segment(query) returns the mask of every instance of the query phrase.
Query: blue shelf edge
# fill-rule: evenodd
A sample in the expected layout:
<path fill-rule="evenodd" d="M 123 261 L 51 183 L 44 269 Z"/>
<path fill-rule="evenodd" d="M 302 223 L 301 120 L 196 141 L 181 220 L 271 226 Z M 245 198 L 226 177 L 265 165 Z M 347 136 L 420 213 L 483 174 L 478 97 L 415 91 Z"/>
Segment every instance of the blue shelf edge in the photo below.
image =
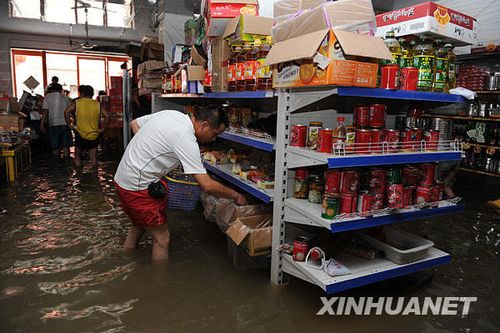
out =
<path fill-rule="evenodd" d="M 206 169 L 241 189 L 257 198 L 266 203 L 270 203 L 272 200 L 270 196 L 263 192 L 247 184 L 228 174 L 207 162 L 204 163 Z"/>
<path fill-rule="evenodd" d="M 371 284 L 385 280 L 409 274 L 440 265 L 451 263 L 451 255 L 441 257 L 399 267 L 389 270 L 376 273 L 350 280 L 329 285 L 326 286 L 326 294 L 332 294 L 365 285 Z"/>
<path fill-rule="evenodd" d="M 272 152 L 275 148 L 274 144 L 269 143 L 261 141 L 257 139 L 249 138 L 238 135 L 229 132 L 225 132 L 221 134 L 218 137 L 228 140 L 235 142 L 236 142 L 249 146 L 262 150 L 269 152 Z"/>
<path fill-rule="evenodd" d="M 457 103 L 466 101 L 462 96 L 453 94 L 433 92 L 412 91 L 404 90 L 392 90 L 377 88 L 351 87 L 337 87 L 337 94 L 340 96 L 363 97 L 392 99 L 409 100 L 432 102 Z"/>
<path fill-rule="evenodd" d="M 423 152 L 415 153 L 393 154 L 381 155 L 364 155 L 344 157 L 340 156 L 338 157 L 328 158 L 328 168 L 342 168 L 351 167 L 384 165 L 397 164 L 416 163 L 433 162 L 455 160 L 461 160 L 461 152 L 457 151 L 458 152 L 431 152 L 427 153 Z"/>
<path fill-rule="evenodd" d="M 331 224 L 331 233 L 337 233 L 368 228 L 383 225 L 392 224 L 409 221 L 449 214 L 459 213 L 464 211 L 464 205 L 454 205 L 452 206 L 423 209 L 417 211 L 373 217 L 351 221 L 341 222 Z"/>
<path fill-rule="evenodd" d="M 267 98 L 272 98 L 276 96 L 274 90 L 264 90 L 260 91 L 254 91 L 232 92 L 215 92 L 205 93 L 199 97 L 206 98 L 217 98 L 238 99 L 252 99 L 256 98 L 260 99 Z"/>

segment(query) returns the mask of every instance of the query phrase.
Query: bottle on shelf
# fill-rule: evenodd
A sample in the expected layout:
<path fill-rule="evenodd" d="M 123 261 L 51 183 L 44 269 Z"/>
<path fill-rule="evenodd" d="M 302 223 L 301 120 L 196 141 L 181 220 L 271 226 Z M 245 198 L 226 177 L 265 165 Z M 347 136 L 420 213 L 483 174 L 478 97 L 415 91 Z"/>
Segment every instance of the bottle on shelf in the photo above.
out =
<path fill-rule="evenodd" d="M 386 44 L 394 59 L 393 61 L 388 61 L 382 64 L 394 63 L 398 64 L 399 63 L 399 59 L 402 51 L 401 46 L 398 41 L 395 37 L 395 32 L 391 30 L 391 31 L 386 32 L 386 37 L 385 35 L 384 43 Z"/>
<path fill-rule="evenodd" d="M 445 92 L 449 92 L 449 90 L 455 88 L 456 86 L 456 72 L 455 55 L 453 51 L 454 47 L 452 44 L 448 43 L 444 45 L 444 46 L 448 53 L 447 52 L 448 69 L 445 87 Z"/>
<path fill-rule="evenodd" d="M 428 36 L 422 35 L 419 42 L 415 47 L 413 54 L 413 66 L 418 69 L 418 75 L 417 90 L 422 91 L 431 91 L 433 86 L 435 65 L 435 51 L 433 46 Z"/>
<path fill-rule="evenodd" d="M 448 61 L 449 59 L 448 55 L 448 51 L 442 44 L 440 39 L 435 39 L 435 76 L 433 84 L 433 91 L 438 92 L 445 92 L 446 79 L 448 75 L 449 65 Z"/>
<path fill-rule="evenodd" d="M 406 38 L 400 37 L 398 40 L 401 49 L 400 56 L 398 62 L 398 64 L 400 68 L 413 67 L 412 58 L 412 51 L 411 46 L 409 42 Z"/>

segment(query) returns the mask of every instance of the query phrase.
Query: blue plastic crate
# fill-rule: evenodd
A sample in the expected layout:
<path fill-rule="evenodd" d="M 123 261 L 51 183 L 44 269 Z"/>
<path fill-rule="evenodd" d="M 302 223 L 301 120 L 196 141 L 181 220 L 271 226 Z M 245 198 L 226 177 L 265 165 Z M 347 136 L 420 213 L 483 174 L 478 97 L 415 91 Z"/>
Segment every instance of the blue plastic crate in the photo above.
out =
<path fill-rule="evenodd" d="M 202 191 L 198 183 L 189 180 L 193 177 L 186 175 L 181 175 L 174 173 L 169 176 L 165 176 L 168 186 L 168 209 L 177 209 L 182 210 L 191 211 L 195 208 L 199 201 Z M 176 178 L 182 178 L 180 179 L 174 179 Z"/>

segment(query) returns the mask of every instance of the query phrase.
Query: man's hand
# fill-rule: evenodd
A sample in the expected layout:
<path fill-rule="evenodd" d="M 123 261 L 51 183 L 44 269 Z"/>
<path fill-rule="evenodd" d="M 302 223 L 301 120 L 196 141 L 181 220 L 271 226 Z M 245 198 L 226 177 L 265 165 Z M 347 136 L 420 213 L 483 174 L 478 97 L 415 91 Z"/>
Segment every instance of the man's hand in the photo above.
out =
<path fill-rule="evenodd" d="M 237 205 L 242 206 L 247 204 L 247 200 L 246 199 L 243 195 L 239 194 L 238 194 L 236 198 L 234 200 Z"/>

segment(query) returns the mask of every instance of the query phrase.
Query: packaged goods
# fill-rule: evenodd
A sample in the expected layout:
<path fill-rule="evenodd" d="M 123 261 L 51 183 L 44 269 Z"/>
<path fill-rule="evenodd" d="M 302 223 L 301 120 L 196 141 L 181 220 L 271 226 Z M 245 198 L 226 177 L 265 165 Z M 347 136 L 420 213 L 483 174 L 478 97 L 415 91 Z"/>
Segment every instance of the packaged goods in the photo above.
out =
<path fill-rule="evenodd" d="M 328 169 L 325 173 L 325 194 L 336 194 L 340 193 L 341 175 L 341 171 L 339 170 Z"/>
<path fill-rule="evenodd" d="M 322 218 L 326 219 L 331 220 L 336 216 L 339 214 L 339 195 L 337 194 L 332 194 L 330 195 L 325 195 L 323 196 L 322 207 Z"/>
<path fill-rule="evenodd" d="M 305 125 L 298 124 L 292 126 L 291 129 L 290 146 L 305 147 L 307 142 L 307 126 Z"/>
<path fill-rule="evenodd" d="M 324 128 L 326 129 L 320 129 L 318 132 L 318 144 L 317 151 L 320 152 L 327 153 L 331 153 L 332 151 L 332 147 L 333 139 L 332 134 L 333 136 L 333 130 L 328 128 Z"/>
<path fill-rule="evenodd" d="M 431 91 L 434 83 L 435 75 L 435 51 L 433 46 L 429 38 L 425 36 L 421 36 L 419 43 L 415 47 L 413 55 L 413 66 L 418 69 L 418 73 L 417 90 L 422 91 Z"/>
<path fill-rule="evenodd" d="M 357 193 L 359 186 L 360 175 L 359 171 L 353 170 L 343 170 L 341 176 L 340 194 L 349 194 L 353 195 Z"/>
<path fill-rule="evenodd" d="M 390 208 L 400 209 L 404 207 L 403 196 L 403 192 L 404 188 L 402 184 L 390 184 L 387 188 L 387 206 Z"/>
<path fill-rule="evenodd" d="M 376 16 L 376 35 L 382 37 L 389 31 L 395 31 L 397 37 L 403 36 L 425 34 L 437 38 L 441 38 L 445 40 L 461 46 L 466 45 L 475 44 L 477 39 L 477 30 L 478 24 L 475 18 L 465 14 L 432 2 L 423 3 L 403 8 L 380 14 Z"/>
<path fill-rule="evenodd" d="M 368 191 L 360 191 L 358 195 L 357 204 L 357 210 L 355 211 L 359 212 L 361 216 L 366 216 L 367 214 L 366 213 L 370 212 L 372 209 L 374 199 L 374 195 L 372 194 Z"/>
<path fill-rule="evenodd" d="M 456 86 L 456 72 L 455 55 L 453 51 L 453 47 L 454 48 L 452 44 L 449 43 L 444 45 L 444 46 L 448 52 L 448 71 L 447 75 L 445 88 L 445 92 L 449 92 L 450 89 L 454 89 Z"/>
<path fill-rule="evenodd" d="M 301 199 L 305 199 L 308 197 L 309 189 L 309 173 L 308 169 L 304 168 L 300 168 L 296 170 L 295 175 L 295 177 L 294 198 Z"/>
<path fill-rule="evenodd" d="M 390 63 L 399 65 L 399 60 L 401 56 L 402 50 L 401 51 L 401 46 L 398 41 L 395 37 L 395 32 L 391 30 L 392 31 L 387 31 L 384 40 L 384 42 L 387 46 L 393 57 L 393 59 L 388 61 L 382 61 L 382 64 L 386 64 Z"/>
<path fill-rule="evenodd" d="M 317 149 L 318 143 L 319 130 L 323 128 L 323 123 L 321 122 L 310 122 L 308 127 L 308 131 L 307 146 L 309 148 L 315 150 Z"/>
<path fill-rule="evenodd" d="M 231 19 L 237 17 L 242 14 L 255 15 L 259 15 L 259 6 L 257 0 L 203 0 L 201 5 L 203 15 L 207 21 L 207 36 L 212 37 L 220 36 L 224 34 L 226 27 Z"/>
<path fill-rule="evenodd" d="M 409 40 L 406 38 L 401 37 L 397 39 L 400 47 L 400 53 L 397 62 L 400 68 L 401 69 L 414 66 L 413 65 L 412 58 L 412 49 L 410 45 Z"/>
<path fill-rule="evenodd" d="M 323 182 L 318 175 L 311 175 L 310 177 L 309 184 L 309 188 L 308 201 L 312 203 L 316 203 L 320 205 L 322 196 L 323 190 Z"/>
<path fill-rule="evenodd" d="M 446 80 L 448 76 L 449 65 L 448 61 L 448 50 L 442 45 L 441 40 L 438 39 L 434 41 L 436 45 L 435 50 L 436 57 L 435 62 L 435 76 L 433 84 L 432 90 L 436 92 L 444 92 L 445 90 Z"/>
<path fill-rule="evenodd" d="M 361 105 L 357 105 L 354 109 L 353 118 L 353 125 L 360 128 L 367 127 L 370 125 L 370 111 L 368 106 Z"/>
<path fill-rule="evenodd" d="M 357 199 L 358 199 L 357 195 L 347 194 L 341 194 L 340 197 L 340 204 L 339 213 L 342 214 L 350 214 L 356 212 L 357 206 Z"/>
<path fill-rule="evenodd" d="M 249 44 L 253 46 L 260 46 L 267 37 L 271 35 L 272 22 L 272 18 L 250 15 L 243 14 L 230 20 L 226 28 L 223 36 L 231 47 L 238 45 L 242 45 Z"/>
<path fill-rule="evenodd" d="M 305 261 L 306 256 L 309 249 L 309 240 L 307 237 L 303 236 L 296 236 L 293 242 L 293 254 L 292 256 L 293 260 L 302 262 Z"/>
<path fill-rule="evenodd" d="M 332 30 L 326 29 L 276 43 L 272 46 L 264 65 L 274 65 L 273 70 L 273 87 L 313 86 L 330 85 L 330 84 L 348 86 L 376 87 L 377 81 L 377 73 L 378 65 L 376 59 L 383 59 L 392 60 L 392 56 L 382 40 L 377 38 L 339 30 Z M 366 59 L 366 62 L 358 61 L 360 59 Z"/>

